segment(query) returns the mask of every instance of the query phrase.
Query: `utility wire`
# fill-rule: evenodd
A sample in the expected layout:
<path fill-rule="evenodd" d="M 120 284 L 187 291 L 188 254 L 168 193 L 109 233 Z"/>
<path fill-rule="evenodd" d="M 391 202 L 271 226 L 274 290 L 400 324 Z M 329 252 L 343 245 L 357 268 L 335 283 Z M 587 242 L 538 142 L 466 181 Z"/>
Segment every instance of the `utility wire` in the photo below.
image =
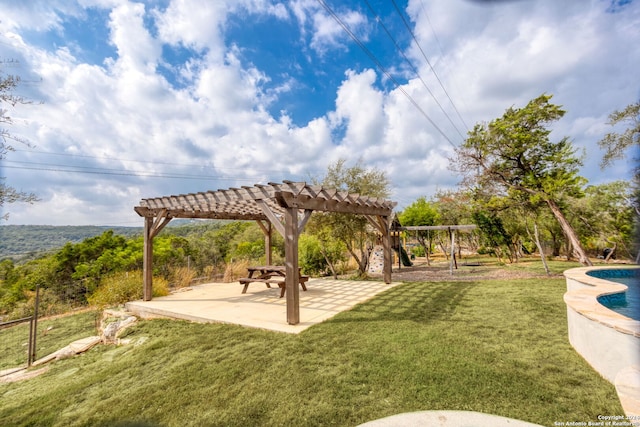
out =
<path fill-rule="evenodd" d="M 364 0 L 370 11 L 374 16 L 377 22 L 378 22 L 395 46 L 396 50 L 400 53 L 405 60 L 428 92 L 454 128 L 459 135 L 464 141 L 465 138 L 443 107 L 437 99 L 424 80 L 417 69 L 406 55 L 390 32 L 384 24 L 381 18 L 377 14 L 370 4 L 368 0 Z"/>
<path fill-rule="evenodd" d="M 224 170 L 233 171 L 244 170 L 247 168 L 234 168 L 228 167 L 222 168 L 211 166 L 204 164 L 185 164 L 181 163 L 157 161 L 137 160 L 110 157 L 86 155 L 80 154 L 59 153 L 47 151 L 20 149 L 14 149 L 15 152 L 22 152 L 41 155 L 61 156 L 75 158 L 85 158 L 101 160 L 109 160 L 116 161 L 137 163 L 157 165 L 163 165 L 192 168 L 205 168 L 209 167 L 214 168 L 219 171 L 226 171 Z M 263 173 L 280 173 L 280 170 L 252 169 L 253 171 Z"/>
<path fill-rule="evenodd" d="M 437 34 L 435 28 L 430 19 L 424 4 L 423 0 L 420 0 L 420 3 L 423 13 L 432 32 L 437 45 L 441 56 L 444 57 L 445 55 L 444 50 Z M 463 119 L 462 122 L 467 130 L 470 130 Z M 456 84 L 453 82 L 455 90 L 457 88 L 459 93 L 460 91 Z M 434 69 L 437 64 L 438 63 L 434 63 Z M 463 97 L 463 104 L 466 104 Z"/>
<path fill-rule="evenodd" d="M 434 36 L 434 38 L 438 46 L 441 55 L 444 56 L 444 51 L 441 43 L 440 42 L 435 30 L 434 26 L 432 24 L 423 2 L 424 1 L 420 0 L 421 7 L 423 11 L 423 13 L 431 29 Z"/>
<path fill-rule="evenodd" d="M 398 14 L 401 18 L 406 28 L 411 35 L 415 43 L 425 60 L 429 66 L 444 92 L 451 103 L 453 107 L 459 118 L 467 129 L 468 130 L 470 129 L 462 117 L 455 104 L 445 88 L 442 82 L 434 68 L 424 52 L 417 39 L 414 33 L 397 4 L 395 0 L 391 0 Z"/>
<path fill-rule="evenodd" d="M 49 171 L 58 172 L 79 173 L 101 175 L 132 176 L 147 178 L 182 179 L 201 180 L 240 181 L 252 182 L 256 179 L 242 178 L 228 178 L 217 176 L 203 175 L 201 176 L 195 175 L 164 173 L 156 173 L 141 171 L 129 171 L 114 169 L 85 167 L 79 166 L 63 165 L 10 161 L 3 160 L 4 163 L 25 164 L 34 166 L 20 166 L 4 165 L 3 168 L 11 169 L 30 170 Z"/>
<path fill-rule="evenodd" d="M 353 40 L 387 77 L 391 81 L 392 81 L 397 89 L 400 90 L 411 103 L 434 127 L 455 149 L 456 145 L 451 140 L 426 113 L 413 98 L 387 70 L 380 62 L 373 53 L 366 48 L 366 47 L 336 14 L 324 0 L 317 0 L 333 18 Z"/>

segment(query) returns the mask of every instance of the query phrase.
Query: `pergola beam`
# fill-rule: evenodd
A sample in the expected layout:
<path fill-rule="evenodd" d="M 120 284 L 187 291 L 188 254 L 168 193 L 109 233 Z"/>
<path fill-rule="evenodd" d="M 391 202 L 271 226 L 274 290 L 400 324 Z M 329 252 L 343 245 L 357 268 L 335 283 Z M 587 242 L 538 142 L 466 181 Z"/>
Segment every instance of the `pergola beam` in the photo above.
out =
<path fill-rule="evenodd" d="M 276 229 L 283 238 L 285 237 L 285 230 L 284 226 L 281 221 L 265 201 L 261 199 L 255 201 L 260 207 L 268 220 Z"/>
<path fill-rule="evenodd" d="M 278 192 L 276 197 L 282 206 L 315 211 L 345 213 L 361 215 L 373 215 L 390 216 L 391 213 L 389 207 L 379 203 L 366 203 L 361 202 L 356 199 L 350 200 L 347 196 L 339 197 L 339 199 L 329 199 L 315 198 L 308 195 L 295 195 L 291 193 L 283 192 Z"/>

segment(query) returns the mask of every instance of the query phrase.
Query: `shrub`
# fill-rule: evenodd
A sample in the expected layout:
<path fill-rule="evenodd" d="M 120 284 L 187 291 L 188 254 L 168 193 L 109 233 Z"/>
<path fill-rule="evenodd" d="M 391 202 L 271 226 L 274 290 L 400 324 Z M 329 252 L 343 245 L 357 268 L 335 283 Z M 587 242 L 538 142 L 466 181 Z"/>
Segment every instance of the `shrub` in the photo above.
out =
<path fill-rule="evenodd" d="M 129 301 L 141 299 L 143 295 L 143 289 L 142 285 L 143 281 L 141 269 L 134 271 L 117 273 L 103 278 L 95 292 L 87 298 L 90 305 L 101 307 L 122 304 Z M 168 283 L 164 278 L 153 277 L 153 297 L 169 295 Z"/>
<path fill-rule="evenodd" d="M 425 257 L 426 255 L 425 250 L 423 246 L 417 245 L 419 246 L 415 246 L 411 247 L 411 254 L 412 254 L 417 257 Z"/>
<path fill-rule="evenodd" d="M 170 269 L 170 275 L 171 285 L 177 288 L 181 288 L 188 287 L 196 277 L 196 273 L 194 269 L 183 267 L 178 267 Z"/>
<path fill-rule="evenodd" d="M 313 276 L 324 275 L 328 267 L 325 258 L 322 253 L 319 239 L 314 236 L 304 234 L 300 236 L 299 243 L 299 265 L 304 273 Z"/>
<path fill-rule="evenodd" d="M 78 305 L 71 302 L 73 301 L 65 301 L 61 299 L 51 289 L 40 288 L 39 294 L 38 317 L 43 317 L 60 314 L 73 310 Z M 25 291 L 26 300 L 19 301 L 7 315 L 5 320 L 11 320 L 33 316 L 35 303 L 36 291 Z"/>
<path fill-rule="evenodd" d="M 228 263 L 226 267 L 224 275 L 223 282 L 232 282 L 242 277 L 246 277 L 248 273 L 249 261 L 247 260 L 242 260 L 238 261 L 233 261 Z"/>

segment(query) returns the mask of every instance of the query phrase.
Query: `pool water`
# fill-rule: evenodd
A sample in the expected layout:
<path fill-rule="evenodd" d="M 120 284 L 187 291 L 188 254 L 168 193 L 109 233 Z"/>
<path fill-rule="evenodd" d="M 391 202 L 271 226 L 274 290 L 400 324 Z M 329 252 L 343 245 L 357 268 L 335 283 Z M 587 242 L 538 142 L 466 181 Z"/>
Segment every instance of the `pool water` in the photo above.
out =
<path fill-rule="evenodd" d="M 587 273 L 588 275 L 618 283 L 628 286 L 628 291 L 609 295 L 604 295 L 597 298 L 599 303 L 612 310 L 635 320 L 640 320 L 640 269 L 620 269 L 618 270 L 598 270 Z"/>

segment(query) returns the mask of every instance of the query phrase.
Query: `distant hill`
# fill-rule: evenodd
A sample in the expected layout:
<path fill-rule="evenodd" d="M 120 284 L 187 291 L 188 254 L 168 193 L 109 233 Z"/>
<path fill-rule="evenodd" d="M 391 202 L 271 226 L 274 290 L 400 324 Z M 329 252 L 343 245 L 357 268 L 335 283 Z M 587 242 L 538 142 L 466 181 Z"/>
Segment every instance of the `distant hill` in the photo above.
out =
<path fill-rule="evenodd" d="M 18 261 L 23 261 L 33 259 L 50 251 L 54 251 L 59 249 L 69 242 L 78 243 L 88 238 L 100 235 L 106 231 L 113 230 L 114 234 L 129 237 L 141 236 L 143 232 L 143 227 L 91 226 L 58 226 L 36 225 L 0 225 L 0 260 L 8 258 Z M 187 219 L 173 219 L 163 233 L 169 232 L 179 236 L 185 236 L 191 234 L 201 234 L 208 230 L 215 230 L 230 221 L 216 220 L 203 221 Z"/>
<path fill-rule="evenodd" d="M 55 226 L 33 225 L 0 225 L 0 259 L 10 258 L 16 261 L 34 258 L 43 253 L 61 248 L 68 242 L 77 243 L 94 236 L 100 235 L 106 231 L 113 230 L 115 234 L 131 237 L 142 234 L 142 227 L 120 227 L 98 226 Z"/>

